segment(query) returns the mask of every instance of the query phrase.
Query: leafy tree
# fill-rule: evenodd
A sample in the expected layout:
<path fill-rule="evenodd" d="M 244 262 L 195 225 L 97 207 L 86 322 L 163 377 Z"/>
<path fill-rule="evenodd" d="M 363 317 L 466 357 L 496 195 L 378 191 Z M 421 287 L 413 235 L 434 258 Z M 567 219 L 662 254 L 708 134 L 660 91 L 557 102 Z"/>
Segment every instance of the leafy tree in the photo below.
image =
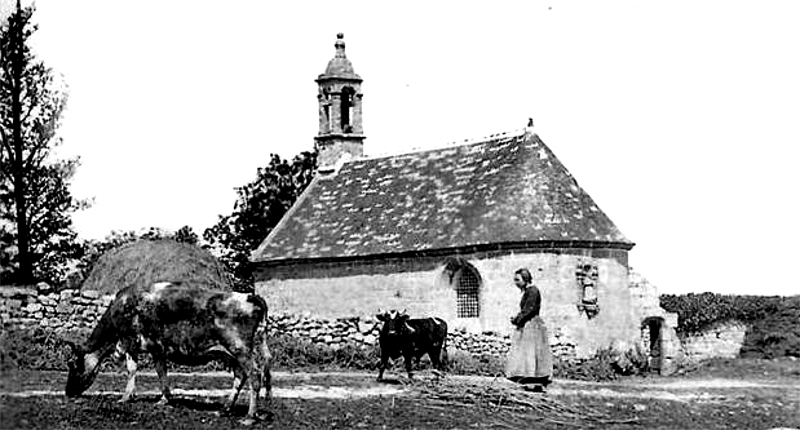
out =
<path fill-rule="evenodd" d="M 317 150 L 312 152 L 305 151 L 295 157 L 291 162 L 272 153 L 269 165 L 257 170 L 256 179 L 249 183 L 236 189 L 237 197 L 232 214 L 219 217 L 218 223 L 206 230 L 203 235 L 208 247 L 229 269 L 234 276 L 237 290 L 252 290 L 253 274 L 249 259 L 250 255 L 268 235 L 312 180 L 317 170 Z"/>
<path fill-rule="evenodd" d="M 53 71 L 37 60 L 29 45 L 29 40 L 38 27 L 31 22 L 34 7 L 22 8 L 18 1 L 16 8 L 0 29 L 0 173 L 0 237 L 4 267 L 16 268 L 11 281 L 30 283 L 36 279 L 57 282 L 64 272 L 66 259 L 81 255 L 81 247 L 75 244 L 76 234 L 72 228 L 71 213 L 88 207 L 88 202 L 75 199 L 67 188 L 80 161 L 76 159 L 56 160 L 50 152 L 62 142 L 56 135 L 67 99 L 65 88 L 54 79 Z M 11 277 L 7 270 L 3 278 Z"/>
<path fill-rule="evenodd" d="M 178 242 L 196 245 L 199 241 L 199 237 L 193 230 L 190 226 L 184 226 L 172 235 L 172 239 L 176 240 Z"/>

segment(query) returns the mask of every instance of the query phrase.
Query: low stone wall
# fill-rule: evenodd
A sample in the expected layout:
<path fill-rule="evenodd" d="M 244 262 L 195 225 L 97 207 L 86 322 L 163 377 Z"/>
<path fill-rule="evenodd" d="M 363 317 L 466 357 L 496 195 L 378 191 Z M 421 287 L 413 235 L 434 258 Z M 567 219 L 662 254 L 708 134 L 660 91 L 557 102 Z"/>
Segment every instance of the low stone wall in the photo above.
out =
<path fill-rule="evenodd" d="M 717 324 L 699 333 L 693 334 L 686 336 L 682 339 L 682 347 L 685 360 L 693 363 L 706 359 L 719 357 L 726 358 L 734 358 L 738 357 L 745 339 L 747 328 L 746 324 L 734 320 Z"/>
<path fill-rule="evenodd" d="M 41 284 L 37 287 L 0 287 L 0 326 L 7 328 L 31 328 L 40 327 L 58 332 L 67 331 L 91 331 L 114 298 L 114 295 L 102 295 L 96 291 L 63 290 L 59 292 L 49 292 L 49 287 Z M 272 313 L 269 318 L 269 334 L 287 335 L 337 349 L 348 343 L 366 347 L 377 345 L 381 323 L 376 318 L 350 318 L 328 319 L 314 318 L 309 315 L 285 315 Z M 448 350 L 457 349 L 473 355 L 483 355 L 506 356 L 510 345 L 510 336 L 492 332 L 480 334 L 451 328 L 448 337 Z M 550 342 L 554 355 L 564 358 L 575 357 L 575 344 L 565 332 L 557 329 L 550 332 Z"/>
<path fill-rule="evenodd" d="M 37 287 L 0 287 L 0 326 L 5 327 L 29 328 L 38 327 L 51 329 L 57 332 L 66 331 L 91 330 L 113 300 L 114 295 L 102 295 L 96 291 L 81 291 L 69 289 L 58 292 L 49 292 L 49 287 L 41 284 Z"/>
<path fill-rule="evenodd" d="M 96 291 L 81 291 L 69 289 L 51 293 L 48 286 L 40 284 L 36 287 L 0 287 L 0 327 L 28 328 L 39 327 L 59 332 L 66 331 L 90 331 L 113 300 L 114 295 L 102 295 Z M 302 316 L 274 314 L 270 316 L 270 333 L 279 333 L 307 340 L 313 343 L 338 348 L 346 344 L 352 344 L 368 347 L 377 345 L 380 327 L 379 321 L 372 318 L 348 318 L 330 319 L 314 318 L 307 314 Z M 737 321 L 729 321 L 712 327 L 700 333 L 685 336 L 678 345 L 682 359 L 690 363 L 716 357 L 737 357 L 742 347 L 747 329 L 746 325 Z M 492 332 L 477 333 L 451 327 L 448 339 L 448 351 L 459 350 L 474 355 L 506 356 L 510 345 L 510 335 Z M 550 328 L 549 334 L 551 350 L 556 357 L 567 360 L 577 357 L 576 344 L 567 327 Z M 664 351 L 665 356 L 673 356 L 669 351 Z"/>
<path fill-rule="evenodd" d="M 342 318 L 329 320 L 313 318 L 309 316 L 277 315 L 270 315 L 269 335 L 280 334 L 307 340 L 312 343 L 337 348 L 350 344 L 366 347 L 378 345 L 379 334 L 382 323 L 376 319 L 368 318 Z M 482 355 L 505 356 L 508 352 L 510 345 L 510 336 L 490 332 L 479 334 L 460 329 L 451 330 L 448 334 L 447 344 L 449 352 L 455 349 L 474 355 Z M 576 345 L 562 330 L 555 330 L 550 335 L 551 350 L 555 356 L 565 359 L 574 358 Z"/>

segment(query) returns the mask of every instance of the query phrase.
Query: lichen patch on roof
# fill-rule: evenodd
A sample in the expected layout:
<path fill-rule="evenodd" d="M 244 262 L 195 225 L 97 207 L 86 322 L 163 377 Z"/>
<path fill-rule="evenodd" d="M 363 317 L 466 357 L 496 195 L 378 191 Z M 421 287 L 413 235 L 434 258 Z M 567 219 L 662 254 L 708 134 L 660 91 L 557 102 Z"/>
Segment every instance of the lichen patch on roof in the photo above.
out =
<path fill-rule="evenodd" d="M 380 158 L 354 160 L 347 163 L 334 175 L 314 180 L 286 217 L 253 254 L 253 261 L 347 257 L 422 251 L 509 242 L 563 241 L 608 242 L 632 245 L 598 207 L 537 135 L 526 133 L 489 138 L 484 141 L 459 146 Z"/>

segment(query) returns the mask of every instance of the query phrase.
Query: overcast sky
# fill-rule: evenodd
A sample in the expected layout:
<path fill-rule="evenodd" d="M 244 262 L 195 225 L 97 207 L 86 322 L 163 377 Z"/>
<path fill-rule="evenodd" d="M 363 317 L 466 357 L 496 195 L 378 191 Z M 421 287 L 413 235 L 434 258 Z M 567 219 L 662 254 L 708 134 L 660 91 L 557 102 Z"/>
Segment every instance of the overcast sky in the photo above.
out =
<path fill-rule="evenodd" d="M 800 1 L 642 1 L 398 2 L 334 2 L 37 0 L 35 20 L 41 26 L 34 40 L 38 55 L 69 84 L 69 104 L 63 119 L 61 154 L 83 158 L 72 188 L 77 197 L 95 199 L 94 207 L 74 216 L 77 230 L 83 238 L 101 238 L 113 231 L 154 226 L 173 230 L 188 224 L 199 233 L 233 210 L 235 187 L 248 183 L 273 152 L 288 158 L 312 147 L 318 124 L 315 80 L 333 56 L 336 32 L 344 32 L 348 56 L 363 79 L 365 151 L 368 155 L 399 153 L 521 128 L 532 116 L 534 129 L 635 246 L 629 263 L 666 293 L 713 292 L 748 294 L 796 294 L 800 290 L 795 271 L 799 243 L 797 202 L 800 101 Z M 2 0 L 6 10 L 14 1 Z"/>

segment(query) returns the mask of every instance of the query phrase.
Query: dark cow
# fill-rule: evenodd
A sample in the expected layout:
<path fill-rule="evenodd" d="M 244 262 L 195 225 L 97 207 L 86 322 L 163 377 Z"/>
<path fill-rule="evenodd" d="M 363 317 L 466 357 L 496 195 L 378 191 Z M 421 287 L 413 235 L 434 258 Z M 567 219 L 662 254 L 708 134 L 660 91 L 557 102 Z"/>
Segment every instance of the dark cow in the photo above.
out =
<path fill-rule="evenodd" d="M 232 366 L 234 377 L 233 388 L 224 411 L 230 412 L 244 384 L 248 383 L 250 390 L 249 409 L 243 424 L 255 422 L 261 386 L 265 385 L 267 402 L 271 394 L 270 354 L 266 341 L 267 304 L 257 295 L 213 290 L 202 286 L 164 282 L 154 284 L 146 289 L 127 287 L 119 292 L 85 343 L 79 346 L 68 342 L 73 353 L 68 362 L 69 372 L 65 393 L 69 397 L 79 396 L 92 384 L 104 360 L 113 355 L 126 357 L 128 381 L 122 402 L 129 400 L 134 390 L 138 355 L 144 351 L 151 354 L 160 382 L 162 394 L 160 404 L 168 403 L 171 397 L 166 377 L 168 361 L 183 365 L 194 366 L 205 364 L 212 360 L 221 360 Z"/>
<path fill-rule="evenodd" d="M 428 354 L 432 364 L 437 370 L 442 370 L 442 364 L 441 355 L 444 348 L 446 353 L 447 323 L 439 318 L 412 319 L 404 312 L 391 311 L 376 314 L 377 319 L 383 322 L 379 339 L 381 351 L 381 361 L 379 369 L 378 381 L 382 381 L 384 372 L 388 365 L 389 358 L 396 359 L 402 355 L 409 378 L 412 378 L 412 358 L 416 358 L 417 364 L 423 355 Z"/>

